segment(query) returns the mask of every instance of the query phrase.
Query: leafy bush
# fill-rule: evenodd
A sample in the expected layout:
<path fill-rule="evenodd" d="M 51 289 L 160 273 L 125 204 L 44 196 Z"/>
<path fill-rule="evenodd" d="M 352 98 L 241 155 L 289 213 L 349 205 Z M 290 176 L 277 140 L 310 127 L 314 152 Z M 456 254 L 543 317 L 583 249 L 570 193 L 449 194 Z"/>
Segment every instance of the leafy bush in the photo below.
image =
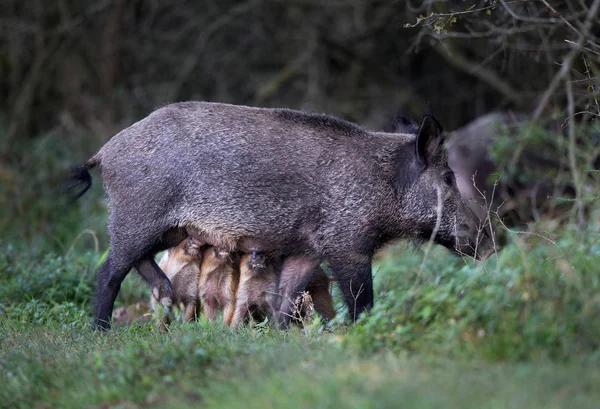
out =
<path fill-rule="evenodd" d="M 581 355 L 600 357 L 600 322 L 596 319 L 600 311 L 600 270 L 596 267 L 600 256 L 600 232 L 589 232 L 584 236 L 574 227 L 562 229 L 559 239 L 553 244 L 536 236 L 511 234 L 511 243 L 496 256 L 483 263 L 459 260 L 441 249 L 435 249 L 425 261 L 423 271 L 419 273 L 420 262 L 410 254 L 393 252 L 380 264 L 377 280 L 379 284 L 379 295 L 371 313 L 362 317 L 358 325 L 351 327 L 344 343 L 362 351 L 372 352 L 384 349 L 419 351 L 436 351 L 440 353 L 517 360 L 545 357 L 560 359 Z"/>
<path fill-rule="evenodd" d="M 0 253 L 0 279 L 2 283 L 0 290 L 0 299 L 5 303 L 13 304 L 34 300 L 51 304 L 57 304 L 69 302 L 83 306 L 89 303 L 94 281 L 95 256 L 90 255 L 77 258 L 68 258 L 52 254 L 48 254 L 40 260 L 25 257 L 20 253 L 9 248 L 5 251 Z"/>

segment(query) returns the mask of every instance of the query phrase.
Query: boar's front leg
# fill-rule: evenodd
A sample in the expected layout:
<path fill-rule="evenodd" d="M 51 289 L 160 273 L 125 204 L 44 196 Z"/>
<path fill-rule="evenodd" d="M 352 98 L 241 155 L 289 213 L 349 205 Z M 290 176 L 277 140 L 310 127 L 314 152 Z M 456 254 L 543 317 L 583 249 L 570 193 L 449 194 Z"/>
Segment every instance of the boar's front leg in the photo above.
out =
<path fill-rule="evenodd" d="M 362 312 L 370 310 L 373 304 L 372 256 L 354 253 L 344 255 L 336 255 L 328 259 L 333 275 L 341 290 L 351 318 L 354 323 Z"/>
<path fill-rule="evenodd" d="M 276 322 L 283 328 L 288 326 L 293 315 L 297 297 L 305 290 L 307 285 L 311 278 L 314 271 L 320 264 L 320 260 L 304 256 L 293 256 L 285 258 L 281 270 L 279 289 L 279 308 L 274 308 L 275 313 L 274 316 Z"/>

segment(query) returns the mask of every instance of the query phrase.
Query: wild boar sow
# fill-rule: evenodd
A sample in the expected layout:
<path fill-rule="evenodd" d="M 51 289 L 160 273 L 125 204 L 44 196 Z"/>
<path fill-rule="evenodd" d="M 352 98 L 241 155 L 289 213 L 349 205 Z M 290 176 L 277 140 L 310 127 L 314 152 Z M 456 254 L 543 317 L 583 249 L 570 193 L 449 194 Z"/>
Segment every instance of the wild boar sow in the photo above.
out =
<path fill-rule="evenodd" d="M 99 271 L 95 324 L 101 328 L 108 328 L 115 298 L 128 271 L 133 267 L 147 280 L 157 298 L 167 304 L 172 294 L 171 284 L 152 258 L 156 252 L 175 246 L 187 235 L 210 244 L 243 252 L 261 252 L 285 257 L 280 274 L 279 299 L 275 315 L 280 323 L 287 324 L 297 293 L 305 289 L 317 264 L 328 261 L 353 318 L 373 304 L 371 262 L 375 249 L 396 238 L 433 239 L 456 253 L 476 257 L 489 249 L 490 239 L 480 235 L 477 220 L 461 199 L 442 144 L 441 127 L 433 117 L 424 116 L 416 134 L 402 134 L 371 132 L 351 123 L 328 116 L 283 109 L 265 109 L 204 102 L 184 102 L 163 107 L 113 137 L 87 162 L 74 170 L 73 178 L 84 185 L 80 195 L 92 185 L 89 169 L 100 166 L 108 199 L 110 243 L 109 257 Z"/>

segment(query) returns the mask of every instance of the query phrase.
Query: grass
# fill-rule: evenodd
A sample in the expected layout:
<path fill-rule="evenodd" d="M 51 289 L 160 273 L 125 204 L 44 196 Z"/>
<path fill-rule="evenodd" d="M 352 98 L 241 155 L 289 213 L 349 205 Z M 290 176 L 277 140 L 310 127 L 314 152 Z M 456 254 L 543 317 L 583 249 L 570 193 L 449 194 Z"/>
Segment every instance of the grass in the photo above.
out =
<path fill-rule="evenodd" d="M 401 243 L 389 246 L 379 254 L 374 266 L 376 300 L 374 309 L 354 325 L 348 326 L 337 294 L 338 318 L 327 327 L 317 319 L 283 333 L 266 326 L 233 330 L 203 321 L 188 325 L 174 324 L 169 334 L 158 333 L 152 323 L 118 328 L 104 335 L 90 329 L 96 270 L 107 242 L 104 227 L 106 215 L 96 174 L 94 190 L 75 206 L 68 207 L 55 194 L 69 164 L 85 159 L 89 146 L 99 146 L 99 141 L 80 142 L 78 160 L 65 160 L 69 150 L 60 143 L 60 135 L 49 135 L 11 161 L 0 175 L 0 203 L 5 210 L 0 216 L 0 408 L 152 408 L 157 407 L 258 408 L 352 407 L 357 408 L 596 408 L 600 399 L 600 271 L 600 207 L 591 207 L 585 231 L 573 224 L 543 220 L 527 230 L 545 235 L 507 233 L 507 246 L 496 256 L 480 264 L 454 256 L 437 247 L 425 257 L 425 251 Z M 129 275 L 122 288 L 116 305 L 127 305 L 149 296 L 147 287 L 134 273 Z"/>
<path fill-rule="evenodd" d="M 338 342 L 339 335 L 323 334 L 303 334 L 299 331 L 265 333 L 255 330 L 231 331 L 215 325 L 191 325 L 176 328 L 168 335 L 157 334 L 151 326 L 124 328 L 107 335 L 55 325 L 39 326 L 14 326 L 3 322 L 1 333 L 1 406 L 6 408 L 49 407 L 73 408 L 118 407 L 126 408 L 161 407 L 267 408 L 284 407 L 428 408 L 433 407 L 464 408 L 495 407 L 558 408 L 570 406 L 581 408 L 596 408 L 599 397 L 600 368 L 590 362 L 492 362 L 484 360 L 456 360 L 437 355 L 384 352 L 365 355 L 351 351 Z"/>
<path fill-rule="evenodd" d="M 399 245 L 388 248 L 375 264 L 377 302 L 372 312 L 350 327 L 341 318 L 326 328 L 318 319 L 283 333 L 268 326 L 233 330 L 203 321 L 190 325 L 175 324 L 170 334 L 159 334 L 153 324 L 136 324 L 104 334 L 91 331 L 90 300 L 95 266 L 100 256 L 94 253 L 75 257 L 52 256 L 15 263 L 8 252 L 0 261 L 2 278 L 0 334 L 0 406 L 9 408 L 50 407 L 79 408 L 212 407 L 219 408 L 321 407 L 500 408 L 527 408 L 598 407 L 600 374 L 600 322 L 596 319 L 600 310 L 600 272 L 594 268 L 600 257 L 600 248 L 597 231 L 583 238 L 567 225 L 556 243 L 540 242 L 531 247 L 534 236 L 515 238 L 496 259 L 474 265 L 439 249 L 432 251 L 420 273 L 423 251 Z M 146 294 L 145 285 L 132 275 L 126 279 L 122 303 Z"/>

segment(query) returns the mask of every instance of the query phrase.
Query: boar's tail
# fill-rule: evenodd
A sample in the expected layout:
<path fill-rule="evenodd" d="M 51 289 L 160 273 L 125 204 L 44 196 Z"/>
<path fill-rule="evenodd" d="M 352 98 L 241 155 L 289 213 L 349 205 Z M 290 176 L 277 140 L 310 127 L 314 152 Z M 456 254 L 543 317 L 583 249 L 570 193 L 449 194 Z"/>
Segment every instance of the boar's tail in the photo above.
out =
<path fill-rule="evenodd" d="M 70 202 L 73 202 L 85 194 L 90 188 L 92 184 L 92 179 L 89 170 L 100 164 L 99 163 L 95 156 L 85 163 L 74 167 L 70 169 L 70 177 L 65 190 L 70 193 L 74 190 L 78 188 L 77 192 L 71 195 Z"/>

